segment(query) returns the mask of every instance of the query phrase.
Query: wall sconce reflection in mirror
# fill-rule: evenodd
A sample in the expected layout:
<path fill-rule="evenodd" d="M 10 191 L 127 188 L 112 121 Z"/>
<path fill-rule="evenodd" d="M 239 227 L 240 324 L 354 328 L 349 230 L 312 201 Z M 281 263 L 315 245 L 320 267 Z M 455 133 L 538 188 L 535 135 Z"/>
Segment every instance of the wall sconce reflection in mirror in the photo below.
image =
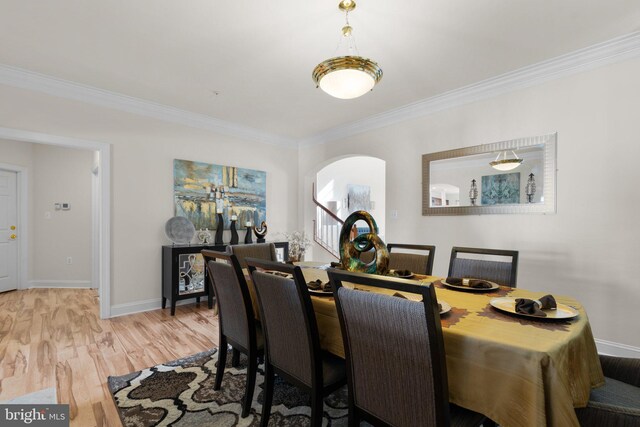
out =
<path fill-rule="evenodd" d="M 536 192 L 536 185 L 533 173 L 529 173 L 529 178 L 527 182 L 526 189 L 525 189 L 527 197 L 527 202 L 529 203 L 533 203 L 534 196 Z"/>
<path fill-rule="evenodd" d="M 427 154 L 423 154 L 423 215 L 513 214 L 518 213 L 556 213 L 556 152 L 557 134 L 540 136 L 529 137 Z M 468 199 L 464 196 L 465 188 L 468 188 Z"/>
<path fill-rule="evenodd" d="M 476 206 L 476 201 L 478 197 L 478 190 L 475 179 L 472 179 L 469 194 L 470 201 L 472 206 Z"/>

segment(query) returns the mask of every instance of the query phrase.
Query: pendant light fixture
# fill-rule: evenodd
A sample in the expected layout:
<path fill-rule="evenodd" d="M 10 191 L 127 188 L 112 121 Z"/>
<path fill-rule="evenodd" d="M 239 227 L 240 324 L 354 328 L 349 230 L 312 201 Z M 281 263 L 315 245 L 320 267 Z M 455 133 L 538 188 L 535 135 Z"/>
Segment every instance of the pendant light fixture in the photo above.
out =
<path fill-rule="evenodd" d="M 512 170 L 518 167 L 523 161 L 523 159 L 520 159 L 516 154 L 514 150 L 510 150 L 514 157 L 512 158 L 507 158 L 507 150 L 499 153 L 495 160 L 490 163 L 491 167 L 497 170 L 502 171 L 507 171 Z M 499 159 L 501 155 L 503 155 L 503 159 Z"/>
<path fill-rule="evenodd" d="M 342 0 L 339 4 L 339 9 L 345 13 L 345 25 L 342 29 L 342 37 L 337 49 L 346 42 L 348 54 L 344 56 L 339 56 L 328 59 L 317 65 L 313 71 L 312 77 L 316 85 L 329 95 L 342 99 L 351 99 L 359 97 L 372 90 L 382 77 L 383 72 L 376 62 L 360 56 L 356 46 L 352 28 L 349 24 L 349 13 L 355 9 L 356 5 L 355 0 Z"/>

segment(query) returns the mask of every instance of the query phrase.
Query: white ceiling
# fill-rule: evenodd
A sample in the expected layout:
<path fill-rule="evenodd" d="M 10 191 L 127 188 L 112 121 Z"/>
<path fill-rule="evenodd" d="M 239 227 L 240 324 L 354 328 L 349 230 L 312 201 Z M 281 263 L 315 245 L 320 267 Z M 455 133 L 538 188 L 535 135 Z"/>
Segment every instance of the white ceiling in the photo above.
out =
<path fill-rule="evenodd" d="M 335 0 L 296 2 L 277 0 L 246 2 L 151 0 L 0 0 L 0 63 L 198 113 L 291 138 L 303 138 L 351 122 L 620 36 L 640 29 L 640 2 L 636 0 L 408 0 L 402 1 L 360 0 L 351 20 L 360 53 L 377 61 L 384 70 L 384 77 L 374 91 L 356 100 L 335 100 L 314 87 L 310 73 L 317 63 L 334 54 L 343 20 Z"/>

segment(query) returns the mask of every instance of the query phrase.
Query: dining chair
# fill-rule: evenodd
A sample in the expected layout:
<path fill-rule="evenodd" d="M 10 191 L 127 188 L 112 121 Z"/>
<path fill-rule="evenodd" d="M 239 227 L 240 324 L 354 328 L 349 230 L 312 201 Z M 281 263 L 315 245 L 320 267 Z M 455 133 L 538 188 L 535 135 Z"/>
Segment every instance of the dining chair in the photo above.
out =
<path fill-rule="evenodd" d="M 581 427 L 598 427 L 602 426 L 613 427 L 625 427 L 640 426 L 640 359 L 626 358 L 600 355 L 600 361 L 605 377 L 605 385 L 592 390 L 589 402 L 586 408 L 575 409 Z"/>
<path fill-rule="evenodd" d="M 431 284 L 421 285 L 409 280 L 329 269 L 328 273 L 334 293 L 343 340 L 347 364 L 349 419 L 349 426 L 358 426 L 362 420 L 375 425 L 386 425 L 402 427 L 425 426 L 479 426 L 486 420 L 484 416 L 449 403 L 448 384 L 444 342 L 435 290 Z M 422 299 L 418 301 L 342 286 L 346 282 L 357 285 L 363 285 L 419 295 Z"/>
<path fill-rule="evenodd" d="M 432 275 L 435 252 L 435 246 L 431 245 L 405 244 L 391 243 L 387 245 L 389 253 L 389 268 L 395 270 L 409 270 L 414 273 L 426 275 Z M 360 260 L 366 263 L 371 262 L 376 253 L 371 251 L 361 253 Z M 426 254 L 422 253 L 413 253 L 393 251 L 394 248 L 405 250 L 428 252 Z"/>
<path fill-rule="evenodd" d="M 241 268 L 247 268 L 246 258 L 254 258 L 272 261 L 277 261 L 276 250 L 274 243 L 257 243 L 255 244 L 248 244 L 230 245 L 230 252 L 235 255 L 236 255 L 240 264 Z"/>
<path fill-rule="evenodd" d="M 311 395 L 311 427 L 321 427 L 323 417 L 323 398 L 346 384 L 345 364 L 343 359 L 321 350 L 316 319 L 305 280 L 299 266 L 248 258 L 247 262 L 260 306 L 260 315 L 265 335 L 265 376 L 263 409 L 261 425 L 267 426 L 270 416 L 274 386 L 274 373 L 288 382 L 305 390 Z M 275 271 L 292 275 L 292 278 L 271 274 L 267 271 Z"/>
<path fill-rule="evenodd" d="M 212 281 L 217 301 L 219 313 L 219 333 L 218 362 L 213 390 L 220 390 L 226 363 L 228 343 L 233 347 L 232 366 L 238 366 L 240 352 L 247 355 L 248 361 L 247 377 L 245 394 L 242 403 L 242 418 L 248 416 L 251 408 L 255 386 L 258 362 L 264 355 L 264 343 L 263 332 L 255 320 L 248 287 L 237 257 L 232 254 L 203 249 L 202 254 Z"/>
<path fill-rule="evenodd" d="M 515 288 L 517 283 L 518 251 L 494 249 L 459 247 L 452 247 L 448 273 L 448 277 L 468 278 L 472 278 L 488 280 L 498 283 L 498 284 Z M 470 254 L 482 257 L 489 256 L 510 258 L 510 261 L 500 261 L 492 260 L 460 257 L 459 254 Z"/>

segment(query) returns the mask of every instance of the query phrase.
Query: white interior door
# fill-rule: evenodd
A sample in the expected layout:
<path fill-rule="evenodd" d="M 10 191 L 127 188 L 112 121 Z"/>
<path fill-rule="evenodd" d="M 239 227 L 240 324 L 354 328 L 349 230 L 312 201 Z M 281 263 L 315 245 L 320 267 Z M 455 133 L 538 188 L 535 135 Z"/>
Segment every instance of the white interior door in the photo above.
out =
<path fill-rule="evenodd" d="M 18 247 L 19 231 L 17 227 L 17 173 L 15 172 L 0 170 L 0 292 L 17 289 L 18 277 Z"/>

